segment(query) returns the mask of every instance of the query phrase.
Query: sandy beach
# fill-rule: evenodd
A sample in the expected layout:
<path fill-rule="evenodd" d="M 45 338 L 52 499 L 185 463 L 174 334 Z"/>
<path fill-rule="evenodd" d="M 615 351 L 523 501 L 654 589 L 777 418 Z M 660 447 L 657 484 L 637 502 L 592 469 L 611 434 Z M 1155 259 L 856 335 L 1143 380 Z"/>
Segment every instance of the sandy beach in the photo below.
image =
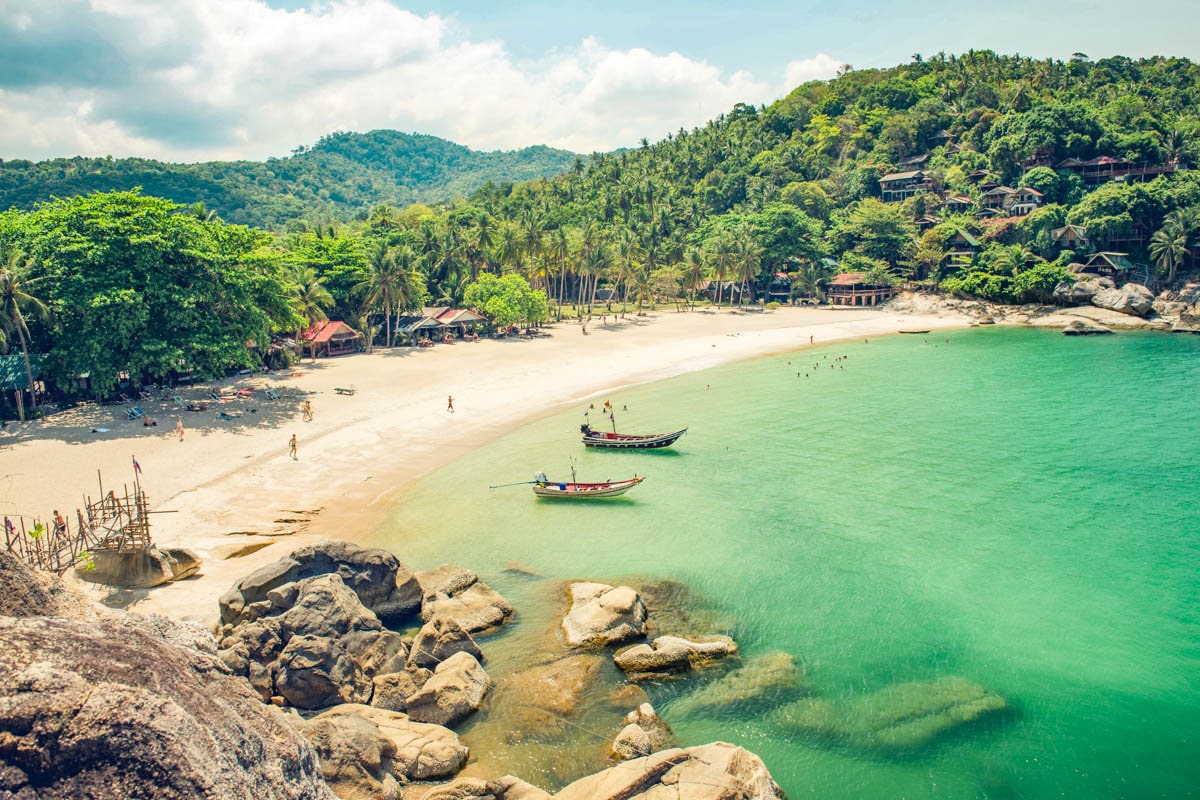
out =
<path fill-rule="evenodd" d="M 126 406 L 89 404 L 53 414 L 42 421 L 10 425 L 0 433 L 0 513 L 48 518 L 54 508 L 72 516 L 86 495 L 98 497 L 98 470 L 107 490 L 134 482 L 133 457 L 143 469 L 140 478 L 154 511 L 152 535 L 159 546 L 188 548 L 204 561 L 198 576 L 147 591 L 92 590 L 97 599 L 132 610 L 209 623 L 216 621 L 218 597 L 240 577 L 302 545 L 329 537 L 360 541 L 380 523 L 401 487 L 529 420 L 611 390 L 736 361 L 849 339 L 896 333 L 900 329 L 962 327 L 969 320 L 953 314 L 906 314 L 870 309 L 784 308 L 769 312 L 668 310 L 590 323 L 584 336 L 579 324 L 563 322 L 543 329 L 547 336 L 387 350 L 299 363 L 292 371 L 242 377 L 179 390 L 184 402 L 209 401 L 205 412 L 178 411 L 171 399 L 138 403 L 157 425 L 126 419 Z M 251 396 L 217 404 L 207 395 L 213 389 L 255 388 Z M 229 558 L 235 547 L 255 543 L 263 545 L 256 553 Z M 301 420 L 302 399 L 312 402 L 313 420 Z M 290 436 L 297 436 L 297 458 L 289 456 Z M 265 399 L 265 387 L 275 387 L 281 399 Z M 177 418 L 185 428 L 182 442 L 176 431 Z M 355 388 L 353 396 L 336 393 L 338 388 Z M 305 398 L 282 396 L 303 391 Z"/>

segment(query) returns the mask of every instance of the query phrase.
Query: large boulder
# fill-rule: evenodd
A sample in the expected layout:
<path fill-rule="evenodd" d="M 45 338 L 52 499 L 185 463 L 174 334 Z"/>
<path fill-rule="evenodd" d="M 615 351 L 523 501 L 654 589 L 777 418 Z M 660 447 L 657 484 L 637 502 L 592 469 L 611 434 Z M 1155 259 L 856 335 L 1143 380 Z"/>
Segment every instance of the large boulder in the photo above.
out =
<path fill-rule="evenodd" d="M 1076 319 L 1067 324 L 1062 330 L 1062 334 L 1066 336 L 1085 336 L 1113 334 L 1111 329 L 1097 322 L 1081 319 Z"/>
<path fill-rule="evenodd" d="M 864 750 L 901 751 L 919 749 L 954 729 L 1006 710 L 1007 704 L 1003 698 L 962 677 L 947 676 L 925 681 L 918 681 L 895 685 L 844 701 L 810 698 L 799 700 L 778 710 L 774 718 L 790 731 L 807 734 Z"/>
<path fill-rule="evenodd" d="M 589 691 L 595 686 L 604 659 L 598 654 L 578 653 L 507 676 L 498 686 L 494 702 L 494 713 L 512 721 L 508 741 L 519 741 L 527 737 L 535 737 L 542 740 L 570 732 L 570 720 Z"/>
<path fill-rule="evenodd" d="M 336 752 L 342 764 L 341 773 L 368 777 L 382 784 L 384 772 L 404 781 L 424 781 L 445 779 L 458 773 L 467 762 L 469 751 L 456 734 L 443 726 L 415 722 L 404 714 L 355 704 L 345 704 L 333 708 L 299 725 L 301 731 L 317 745 L 328 780 L 330 771 L 325 765 L 334 758 L 326 752 Z M 362 739 L 368 746 L 362 750 L 353 745 L 353 739 Z M 355 749 L 369 756 L 356 765 Z M 350 740 L 350 746 L 343 746 L 343 735 Z M 374 744 L 378 740 L 387 744 Z"/>
<path fill-rule="evenodd" d="M 454 565 L 443 565 L 435 570 L 417 573 L 417 577 L 422 593 L 421 618 L 427 622 L 438 616 L 455 620 L 462 629 L 471 634 L 479 633 L 502 625 L 515 613 L 510 604 L 497 592 L 485 583 L 481 582 L 473 571 Z"/>
<path fill-rule="evenodd" d="M 479 778 L 460 778 L 450 783 L 436 787 L 421 796 L 421 800 L 551 800 L 550 794 L 519 779 L 512 776 L 506 776 L 490 781 L 485 781 Z"/>
<path fill-rule="evenodd" d="M 484 660 L 482 652 L 472 637 L 455 618 L 446 616 L 436 616 L 423 626 L 414 639 L 409 652 L 407 664 L 410 668 L 434 668 L 450 656 L 458 652 L 467 652 L 480 661 Z"/>
<path fill-rule="evenodd" d="M 780 651 L 772 651 L 749 661 L 743 666 L 681 698 L 670 706 L 673 714 L 701 714 L 722 708 L 740 707 L 752 704 L 776 705 L 781 701 L 795 695 L 801 689 L 802 677 L 791 655 Z"/>
<path fill-rule="evenodd" d="M 669 749 L 628 761 L 570 784 L 554 796 L 554 800 L 650 800 L 685 797 L 689 800 L 785 800 L 785 795 L 773 780 L 761 759 L 744 749 L 727 743 L 718 742 L 698 747 Z"/>
<path fill-rule="evenodd" d="M 1110 278 L 1085 275 L 1073 280 L 1069 279 L 1058 284 L 1053 293 L 1053 300 L 1060 305 L 1071 305 L 1078 306 L 1090 304 L 1096 293 L 1105 289 L 1113 289 L 1116 285 Z"/>
<path fill-rule="evenodd" d="M 378 675 L 373 680 L 374 690 L 371 702 L 372 707 L 401 712 L 406 712 L 408 698 L 415 694 L 426 683 L 433 673 L 430 669 L 406 667 L 403 671 Z"/>
<path fill-rule="evenodd" d="M 311 742 L 319 757 L 322 773 L 328 785 L 341 800 L 399 800 L 403 796 L 401 786 L 390 769 L 397 750 L 394 743 L 382 734 L 377 725 L 358 715 L 339 712 L 339 707 L 310 720 L 297 723 L 297 727 Z"/>
<path fill-rule="evenodd" d="M 407 712 L 412 719 L 422 722 L 448 726 L 454 725 L 479 709 L 487 692 L 492 688 L 493 683 L 477 660 L 467 652 L 459 652 L 440 664 L 432 675 L 416 693 L 407 699 Z"/>
<path fill-rule="evenodd" d="M 407 653 L 406 643 L 399 634 L 385 629 L 377 618 L 345 584 L 338 574 L 327 573 L 271 589 L 253 621 L 223 626 L 222 659 L 232 669 L 247 676 L 265 700 L 277 695 L 299 708 L 318 708 L 341 703 L 369 703 L 373 692 L 374 677 L 403 669 Z"/>
<path fill-rule="evenodd" d="M 232 676 L 217 657 L 210 633 L 160 618 L 114 615 L 90 622 L 44 617 L 0 617 L 0 782 L 0 796 L 46 800 L 88 797 L 92 800 L 219 800 L 226 798 L 333 800 L 312 746 L 286 722 L 280 710 L 263 704 L 242 679 Z"/>
<path fill-rule="evenodd" d="M 86 565 L 76 566 L 75 573 L 78 577 L 89 582 L 125 588 L 150 588 L 189 577 L 199 571 L 201 562 L 195 554 L 185 549 L 162 549 L 152 546 L 144 550 L 132 552 L 119 552 L 111 550 L 99 550 L 93 553 L 92 557 Z"/>
<path fill-rule="evenodd" d="M 317 575 L 336 574 L 383 623 L 390 626 L 400 622 L 418 610 L 421 604 L 421 589 L 414 575 L 389 552 L 378 549 L 365 549 L 343 541 L 328 541 L 302 548 L 283 558 L 252 573 L 220 598 L 221 621 L 227 624 L 254 619 L 271 590 Z"/>
<path fill-rule="evenodd" d="M 569 585 L 567 590 L 572 604 L 561 622 L 567 644 L 573 647 L 588 646 L 603 646 L 622 642 L 645 634 L 648 615 L 646 607 L 638 593 L 627 586 L 615 587 L 606 584 L 589 582 L 577 582 Z"/>
<path fill-rule="evenodd" d="M 617 651 L 614 655 L 615 664 L 632 679 L 639 680 L 668 673 L 685 671 L 694 667 L 707 665 L 737 653 L 738 649 L 733 639 L 723 635 L 690 639 L 673 636 L 659 636 L 651 643 L 636 644 Z"/>
<path fill-rule="evenodd" d="M 1140 284 L 1128 283 L 1119 288 L 1104 289 L 1095 293 L 1091 300 L 1092 305 L 1129 315 L 1144 317 L 1152 311 L 1155 298 L 1152 292 L 1146 287 Z"/>
<path fill-rule="evenodd" d="M 0 549 L 0 616 L 22 617 L 39 616 L 50 616 L 93 621 L 106 613 L 105 608 L 92 602 L 76 583 L 74 577 L 63 577 L 33 568 L 15 554 L 6 549 Z"/>
<path fill-rule="evenodd" d="M 649 703 L 644 703 L 625 716 L 623 726 L 611 745 L 611 753 L 616 759 L 624 760 L 646 756 L 672 746 L 674 742 L 674 734 L 670 726 L 657 713 Z"/>

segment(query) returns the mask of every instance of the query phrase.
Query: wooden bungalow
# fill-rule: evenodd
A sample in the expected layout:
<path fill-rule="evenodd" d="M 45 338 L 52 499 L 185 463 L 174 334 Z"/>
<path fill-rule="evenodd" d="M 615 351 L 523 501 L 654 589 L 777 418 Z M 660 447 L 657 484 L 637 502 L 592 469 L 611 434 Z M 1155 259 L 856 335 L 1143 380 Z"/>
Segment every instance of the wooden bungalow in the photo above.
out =
<path fill-rule="evenodd" d="M 999 185 L 983 193 L 983 207 L 996 210 L 1005 210 L 1009 196 L 1013 194 L 1016 190 L 1007 186 Z"/>
<path fill-rule="evenodd" d="M 881 198 L 884 202 L 900 202 L 922 191 L 931 191 L 935 189 L 932 179 L 924 172 L 919 170 L 888 174 L 879 179 Z"/>
<path fill-rule="evenodd" d="M 900 167 L 921 168 L 929 159 L 931 156 L 928 153 L 906 158 L 897 162 L 897 166 Z"/>
<path fill-rule="evenodd" d="M 1100 252 L 1094 254 L 1082 265 L 1075 271 L 1084 274 L 1092 274 L 1110 278 L 1119 283 L 1129 280 L 1132 275 L 1145 272 L 1144 268 L 1139 267 L 1129 260 L 1126 253 L 1110 252 Z"/>
<path fill-rule="evenodd" d="M 1012 216 L 1025 216 L 1043 205 L 1044 201 L 1043 193 L 1028 187 L 1021 187 L 1009 194 L 1005 201 L 1005 208 Z"/>
<path fill-rule="evenodd" d="M 478 326 L 485 325 L 489 322 L 487 318 L 469 309 L 457 309 L 446 307 L 427 309 L 427 314 L 438 322 L 444 332 L 452 334 L 459 337 L 473 330 Z"/>
<path fill-rule="evenodd" d="M 953 195 L 944 199 L 942 207 L 950 213 L 966 213 L 976 206 L 976 202 L 969 197 L 961 195 Z"/>
<path fill-rule="evenodd" d="M 1062 249 L 1082 250 L 1091 249 L 1091 243 L 1087 235 L 1086 229 L 1077 225 L 1067 225 L 1063 227 L 1050 230 L 1050 234 L 1054 245 Z"/>
<path fill-rule="evenodd" d="M 301 334 L 301 344 L 314 356 L 335 356 L 355 352 L 359 347 L 363 335 L 341 320 L 330 320 L 323 323 L 315 323 Z"/>
<path fill-rule="evenodd" d="M 33 387 L 30 386 L 29 377 L 26 371 L 23 354 L 0 355 L 0 392 L 12 391 L 14 403 L 20 420 L 25 420 L 24 410 L 25 392 L 36 391 L 39 395 L 45 392 L 45 386 L 39 379 L 43 366 L 44 354 L 30 354 L 30 371 L 33 377 Z"/>
<path fill-rule="evenodd" d="M 980 247 L 978 240 L 968 232 L 959 227 L 946 241 L 947 254 L 952 257 L 969 260 L 979 253 Z"/>
<path fill-rule="evenodd" d="M 827 294 L 830 305 L 842 306 L 874 306 L 887 301 L 896 295 L 895 287 L 870 284 L 864 281 L 865 273 L 842 273 L 835 277 L 829 284 Z"/>
<path fill-rule="evenodd" d="M 987 180 L 991 174 L 988 170 L 981 169 L 973 172 L 967 175 L 967 180 L 977 185 Z"/>
<path fill-rule="evenodd" d="M 924 216 L 915 220 L 914 223 L 918 230 L 923 232 L 941 223 L 943 221 L 935 217 L 928 216 Z"/>

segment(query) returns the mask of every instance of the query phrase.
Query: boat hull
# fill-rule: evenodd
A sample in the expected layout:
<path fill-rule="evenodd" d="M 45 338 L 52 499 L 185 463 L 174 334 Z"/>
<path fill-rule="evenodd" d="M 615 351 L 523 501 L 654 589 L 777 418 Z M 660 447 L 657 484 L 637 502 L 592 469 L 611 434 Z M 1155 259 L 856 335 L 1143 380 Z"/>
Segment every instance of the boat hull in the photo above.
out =
<path fill-rule="evenodd" d="M 643 481 L 645 477 L 635 477 L 626 480 L 597 483 L 580 483 L 548 481 L 544 483 L 535 483 L 532 488 L 534 493 L 538 498 L 583 500 L 584 499 L 599 499 L 620 496 Z"/>
<path fill-rule="evenodd" d="M 582 440 L 583 444 L 588 447 L 615 449 L 655 449 L 669 446 L 686 433 L 687 428 L 668 433 L 645 435 L 638 435 L 611 433 L 589 430 L 585 430 Z"/>

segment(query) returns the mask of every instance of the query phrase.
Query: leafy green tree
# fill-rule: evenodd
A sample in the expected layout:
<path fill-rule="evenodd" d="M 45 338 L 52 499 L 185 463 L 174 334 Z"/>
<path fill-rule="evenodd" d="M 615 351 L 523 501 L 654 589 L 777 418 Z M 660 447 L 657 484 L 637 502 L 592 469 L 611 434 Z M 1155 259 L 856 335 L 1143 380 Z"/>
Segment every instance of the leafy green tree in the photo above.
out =
<path fill-rule="evenodd" d="M 31 400 L 31 408 L 35 415 L 37 410 L 37 396 L 29 351 L 29 333 L 24 309 L 43 317 L 48 309 L 40 299 L 29 293 L 26 278 L 29 272 L 27 257 L 22 251 L 11 249 L 0 271 L 0 327 L 15 332 L 22 354 Z"/>
<path fill-rule="evenodd" d="M 533 289 L 521 276 L 511 273 L 501 276 L 485 273 L 467 287 L 463 298 L 466 304 L 488 317 L 495 326 L 507 326 L 519 323 L 535 324 L 547 320 L 549 309 L 548 299 L 544 291 Z"/>

